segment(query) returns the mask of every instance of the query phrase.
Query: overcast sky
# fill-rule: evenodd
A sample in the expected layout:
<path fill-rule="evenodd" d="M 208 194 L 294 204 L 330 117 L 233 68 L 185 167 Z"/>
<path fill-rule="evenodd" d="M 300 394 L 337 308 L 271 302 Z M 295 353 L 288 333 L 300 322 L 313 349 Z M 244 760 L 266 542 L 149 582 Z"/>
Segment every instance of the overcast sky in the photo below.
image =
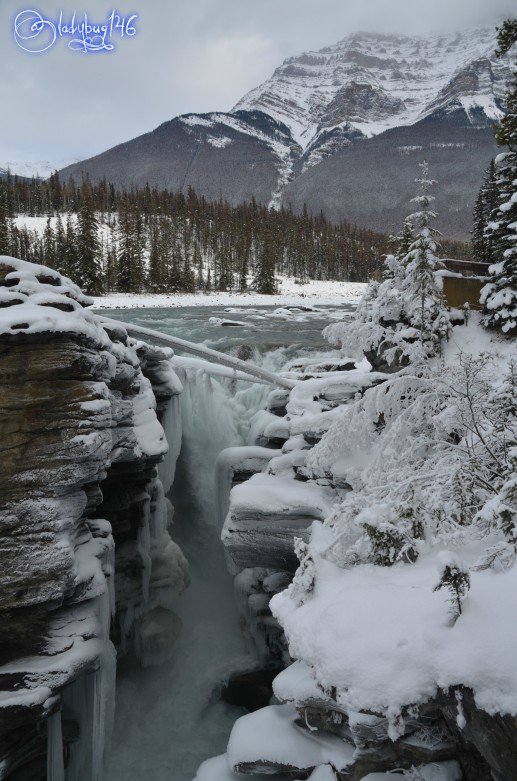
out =
<path fill-rule="evenodd" d="M 119 0 L 118 8 L 122 14 L 138 13 L 136 37 L 116 40 L 117 51 L 104 54 L 84 54 L 68 50 L 63 39 L 44 54 L 29 54 L 18 48 L 13 35 L 13 20 L 19 11 L 36 7 L 47 19 L 56 19 L 61 8 L 65 17 L 86 11 L 94 21 L 102 21 L 111 10 L 110 0 L 85 0 L 78 2 L 51 0 L 0 0 L 0 102 L 2 117 L 0 137 L 0 161 L 39 160 L 61 161 L 89 156 L 149 130 L 180 113 L 230 109 L 243 94 L 266 79 L 286 57 L 337 42 L 347 34 L 361 30 L 423 34 L 427 32 L 495 24 L 515 11 L 513 0 L 321 0 Z"/>

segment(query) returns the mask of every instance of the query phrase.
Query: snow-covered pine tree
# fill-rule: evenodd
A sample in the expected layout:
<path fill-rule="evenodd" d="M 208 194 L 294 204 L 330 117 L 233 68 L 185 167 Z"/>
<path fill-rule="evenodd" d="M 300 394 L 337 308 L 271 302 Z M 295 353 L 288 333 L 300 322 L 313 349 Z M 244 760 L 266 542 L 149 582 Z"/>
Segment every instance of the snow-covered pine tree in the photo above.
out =
<path fill-rule="evenodd" d="M 494 252 L 495 248 L 492 240 L 490 234 L 487 234 L 487 229 L 490 216 L 496 208 L 498 202 L 497 175 L 495 163 L 495 159 L 492 159 L 486 173 L 483 188 L 483 193 L 485 213 L 484 262 L 492 263 L 496 260 Z"/>
<path fill-rule="evenodd" d="M 396 238 L 396 245 L 394 254 L 400 262 L 406 257 L 415 238 L 414 230 L 409 217 L 404 222 L 403 228 Z"/>
<path fill-rule="evenodd" d="M 469 590 L 470 586 L 470 575 L 467 567 L 458 557 L 449 551 L 443 551 L 439 554 L 440 572 L 440 578 L 433 590 L 437 591 L 445 587 L 449 592 L 453 624 L 462 613 L 462 605 Z"/>
<path fill-rule="evenodd" d="M 471 232 L 471 243 L 474 255 L 474 260 L 491 264 L 494 260 L 494 250 L 493 241 L 490 234 L 487 230 L 491 215 L 494 210 L 497 206 L 497 190 L 495 161 L 492 159 L 489 166 L 486 171 L 483 182 L 475 202 L 473 217 L 473 228 Z"/>
<path fill-rule="evenodd" d="M 497 143 L 508 150 L 496 157 L 498 203 L 492 214 L 486 233 L 487 240 L 492 241 L 494 264 L 489 268 L 490 282 L 482 289 L 481 298 L 484 314 L 483 322 L 487 327 L 496 328 L 507 336 L 514 336 L 517 332 L 517 67 L 514 67 L 514 75 L 506 97 L 506 112 L 500 123 L 497 133 Z M 517 20 L 506 20 L 499 31 L 497 56 L 501 56 L 514 47 L 517 41 Z"/>
<path fill-rule="evenodd" d="M 435 237 L 439 233 L 431 225 L 437 214 L 430 209 L 434 198 L 429 192 L 430 188 L 436 182 L 429 178 L 428 162 L 424 161 L 420 165 L 423 174 L 414 181 L 420 184 L 421 193 L 411 200 L 420 207 L 418 211 L 408 217 L 409 222 L 415 226 L 415 238 L 402 262 L 405 268 L 405 275 L 401 290 L 404 301 L 404 310 L 408 322 L 418 333 L 420 345 L 425 355 L 433 355 L 440 352 L 442 339 L 448 336 L 450 328 L 449 314 L 441 288 L 435 276 L 439 261 L 436 255 L 437 245 Z"/>

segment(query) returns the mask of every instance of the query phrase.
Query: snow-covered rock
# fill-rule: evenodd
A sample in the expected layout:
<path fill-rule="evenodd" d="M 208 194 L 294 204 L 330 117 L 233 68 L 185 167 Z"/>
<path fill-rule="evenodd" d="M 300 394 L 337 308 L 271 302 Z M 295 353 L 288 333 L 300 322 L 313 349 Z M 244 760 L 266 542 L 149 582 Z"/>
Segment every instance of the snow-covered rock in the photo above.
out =
<path fill-rule="evenodd" d="M 116 653 L 110 639 L 110 626 L 117 610 L 121 630 L 111 636 L 127 644 L 134 641 L 133 621 L 138 618 L 137 651 L 145 660 L 160 655 L 164 630 L 169 642 L 174 617 L 170 610 L 171 599 L 188 581 L 186 560 L 168 535 L 166 498 L 155 469 L 168 450 L 167 436 L 157 416 L 161 416 L 170 432 L 175 423 L 167 418 L 166 410 L 181 387 L 170 366 L 171 352 L 132 341 L 122 327 L 107 327 L 86 307 L 92 302 L 70 281 L 51 269 L 8 257 L 0 257 L 0 351 L 2 358 L 0 431 L 2 435 L 0 522 L 2 530 L 0 607 L 3 629 L 0 641 L 0 765 L 9 778 L 11 770 L 43 778 L 47 754 L 49 778 L 63 778 L 63 739 L 77 778 L 99 778 L 113 710 Z"/>
<path fill-rule="evenodd" d="M 287 772 L 312 770 L 317 766 L 331 763 L 337 770 L 346 770 L 353 762 L 354 748 L 331 736 L 314 734 L 308 729 L 302 729 L 296 723 L 298 714 L 295 708 L 289 705 L 278 705 L 267 707 L 238 719 L 232 731 L 228 745 L 228 762 L 234 771 L 243 773 L 256 772 L 270 775 L 274 772 Z"/>
<path fill-rule="evenodd" d="M 231 569 L 236 573 L 244 568 L 258 566 L 289 571 L 296 567 L 297 560 L 294 551 L 294 537 L 308 539 L 310 527 L 313 521 L 322 519 L 330 510 L 335 494 L 331 488 L 311 482 L 302 482 L 270 474 L 255 474 L 249 480 L 232 488 L 228 515 L 223 527 L 222 536 Z"/>

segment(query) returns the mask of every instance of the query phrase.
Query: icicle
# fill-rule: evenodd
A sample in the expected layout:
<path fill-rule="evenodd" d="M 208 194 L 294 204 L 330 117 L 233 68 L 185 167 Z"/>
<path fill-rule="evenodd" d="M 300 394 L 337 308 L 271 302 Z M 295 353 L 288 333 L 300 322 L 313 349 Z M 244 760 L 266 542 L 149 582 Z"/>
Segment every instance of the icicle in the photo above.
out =
<path fill-rule="evenodd" d="M 63 751 L 63 747 L 61 717 L 61 711 L 58 710 L 47 718 L 47 781 L 65 781 Z"/>
<path fill-rule="evenodd" d="M 138 551 L 139 551 L 142 561 L 142 589 L 143 601 L 147 602 L 149 598 L 149 587 L 151 572 L 151 559 L 150 555 L 151 537 L 149 526 L 149 516 L 145 520 L 145 525 L 139 528 L 137 538 Z"/>
<path fill-rule="evenodd" d="M 153 488 L 151 504 L 150 529 L 151 540 L 161 540 L 167 529 L 167 507 L 165 497 L 165 490 L 161 480 L 158 477 L 153 484 Z"/>
<path fill-rule="evenodd" d="M 98 605 L 98 612 L 97 612 L 100 628 L 100 637 L 104 643 L 109 643 L 111 620 L 111 615 L 110 596 L 107 588 L 97 599 Z"/>
<path fill-rule="evenodd" d="M 65 688 L 62 694 L 62 710 L 64 723 L 68 723 L 68 729 L 76 739 L 68 741 L 69 758 L 65 777 L 67 781 L 82 781 L 91 777 L 91 743 L 93 708 L 93 675 L 86 675 L 81 677 Z"/>
<path fill-rule="evenodd" d="M 178 395 L 174 395 L 168 402 L 161 422 L 166 436 L 167 442 L 169 446 L 169 450 L 164 459 L 158 466 L 158 475 L 163 485 L 164 493 L 168 494 L 172 486 L 174 479 L 177 459 L 181 448 L 182 436 L 182 425 L 180 403 L 180 399 Z"/>
<path fill-rule="evenodd" d="M 93 675 L 93 712 L 91 781 L 102 781 L 102 777 L 107 745 L 111 736 L 114 714 L 116 671 L 116 653 L 112 644 L 108 643 L 102 656 L 99 670 Z"/>
<path fill-rule="evenodd" d="M 116 608 L 115 574 L 115 547 L 114 543 L 107 548 L 105 566 L 106 581 L 108 593 L 111 618 L 115 618 Z"/>

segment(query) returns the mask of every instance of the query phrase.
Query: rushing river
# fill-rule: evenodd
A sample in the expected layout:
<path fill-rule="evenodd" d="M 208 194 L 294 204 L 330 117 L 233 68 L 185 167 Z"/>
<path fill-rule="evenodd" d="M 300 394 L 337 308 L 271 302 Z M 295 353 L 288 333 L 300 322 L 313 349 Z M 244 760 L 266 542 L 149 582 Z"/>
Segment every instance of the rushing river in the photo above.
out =
<path fill-rule="evenodd" d="M 172 535 L 190 561 L 191 585 L 178 599 L 175 608 L 184 625 L 172 659 L 158 667 L 141 669 L 132 658 L 123 658 L 118 667 L 115 725 L 106 781 L 191 781 L 202 760 L 224 752 L 232 724 L 244 711 L 220 700 L 220 690 L 231 674 L 252 668 L 255 662 L 245 647 L 233 594 L 233 577 L 227 572 L 216 522 L 214 467 L 219 452 L 226 447 L 248 443 L 250 417 L 264 405 L 270 388 L 260 385 L 250 387 L 239 381 L 236 388 L 228 381 L 210 380 L 197 371 L 188 374 L 181 397 L 183 440 L 171 497 L 176 510 Z M 179 336 L 234 355 L 246 344 L 255 363 L 277 371 L 304 355 L 338 354 L 329 350 L 321 335 L 322 328 L 353 308 L 350 304 L 339 309 L 321 308 L 318 312 L 280 311 L 271 309 L 192 307 L 188 308 L 104 311 L 111 317 Z M 243 325 L 220 325 L 220 320 L 240 321 Z"/>

